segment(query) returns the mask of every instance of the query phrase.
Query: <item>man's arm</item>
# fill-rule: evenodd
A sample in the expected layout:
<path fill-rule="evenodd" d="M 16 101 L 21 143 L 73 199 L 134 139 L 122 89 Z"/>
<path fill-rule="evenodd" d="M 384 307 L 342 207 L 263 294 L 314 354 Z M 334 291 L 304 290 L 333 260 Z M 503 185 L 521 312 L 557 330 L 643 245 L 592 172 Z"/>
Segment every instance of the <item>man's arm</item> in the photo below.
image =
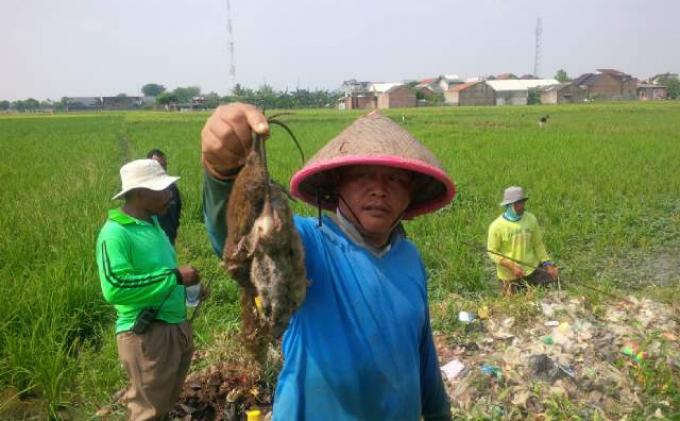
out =
<path fill-rule="evenodd" d="M 213 249 L 217 255 L 221 257 L 226 237 L 226 208 L 234 179 L 243 165 L 251 146 L 253 132 L 265 136 L 269 134 L 269 127 L 265 117 L 255 106 L 239 103 L 234 103 L 218 107 L 208 119 L 201 132 L 201 139 L 202 161 L 204 169 L 203 202 L 204 221 L 208 232 Z"/>
<path fill-rule="evenodd" d="M 208 171 L 204 169 L 203 196 L 203 211 L 204 221 L 212 247 L 218 257 L 222 257 L 222 252 L 226 238 L 227 229 L 226 222 L 226 208 L 233 184 L 233 180 L 221 180 L 216 178 Z"/>

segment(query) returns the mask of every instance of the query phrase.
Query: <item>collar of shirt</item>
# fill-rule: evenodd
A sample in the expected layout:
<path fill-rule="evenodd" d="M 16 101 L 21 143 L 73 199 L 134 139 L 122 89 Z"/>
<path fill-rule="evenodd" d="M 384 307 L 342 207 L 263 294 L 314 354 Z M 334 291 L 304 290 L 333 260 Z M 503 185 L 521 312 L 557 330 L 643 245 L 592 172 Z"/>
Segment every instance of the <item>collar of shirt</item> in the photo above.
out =
<path fill-rule="evenodd" d="M 122 225 L 137 224 L 158 225 L 157 218 L 156 216 L 152 216 L 153 224 L 133 217 L 127 214 L 120 208 L 117 208 L 108 210 L 108 218 Z"/>
<path fill-rule="evenodd" d="M 339 209 L 336 209 L 335 215 L 330 215 L 331 218 L 346 235 L 357 245 L 366 249 L 376 256 L 378 257 L 382 257 L 390 251 L 392 246 L 397 239 L 403 237 L 403 230 L 400 223 L 393 230 L 386 245 L 381 248 L 374 247 L 366 243 L 365 239 L 353 224 L 346 218 L 342 214 Z"/>

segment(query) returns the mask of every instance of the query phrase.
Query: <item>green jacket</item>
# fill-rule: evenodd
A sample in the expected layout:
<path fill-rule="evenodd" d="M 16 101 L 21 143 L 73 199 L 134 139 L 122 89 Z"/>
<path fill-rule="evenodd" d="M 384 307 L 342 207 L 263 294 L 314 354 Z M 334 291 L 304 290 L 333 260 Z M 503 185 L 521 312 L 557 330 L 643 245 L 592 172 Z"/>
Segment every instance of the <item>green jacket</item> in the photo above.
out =
<path fill-rule="evenodd" d="M 543 243 L 542 232 L 534 215 L 525 211 L 522 217 L 518 222 L 509 221 L 501 215 L 489 226 L 487 249 L 527 264 L 523 268 L 526 275 L 530 274 L 542 263 L 550 260 Z M 489 257 L 496 263 L 498 278 L 505 281 L 515 280 L 512 271 L 499 264 L 503 257 L 489 252 Z"/>
<path fill-rule="evenodd" d="M 154 216 L 152 223 L 137 219 L 126 214 L 119 208 L 109 211 L 108 218 L 98 236 L 96 250 L 100 282 L 105 301 L 114 305 L 117 312 L 116 333 L 131 330 L 137 316 L 142 309 L 150 307 L 157 308 L 163 303 L 157 318 L 168 323 L 177 324 L 186 320 L 185 293 L 177 266 L 176 252 Z"/>

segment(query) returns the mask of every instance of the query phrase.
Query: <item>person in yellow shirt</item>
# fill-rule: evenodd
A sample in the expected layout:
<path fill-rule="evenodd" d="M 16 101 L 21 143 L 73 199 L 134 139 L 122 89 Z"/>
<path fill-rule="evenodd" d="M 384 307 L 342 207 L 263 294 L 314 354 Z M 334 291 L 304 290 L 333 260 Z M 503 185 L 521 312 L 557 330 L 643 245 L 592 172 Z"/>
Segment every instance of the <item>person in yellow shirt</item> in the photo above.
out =
<path fill-rule="evenodd" d="M 489 257 L 495 262 L 497 269 L 497 275 L 502 284 L 504 295 L 510 295 L 519 291 L 529 285 L 537 286 L 546 284 L 557 279 L 559 272 L 555 264 L 551 261 L 543 243 L 542 233 L 535 216 L 525 210 L 525 204 L 528 199 L 523 189 L 517 186 L 511 186 L 504 190 L 503 200 L 499 205 L 505 208 L 503 214 L 494 220 L 489 227 L 487 247 Z"/>

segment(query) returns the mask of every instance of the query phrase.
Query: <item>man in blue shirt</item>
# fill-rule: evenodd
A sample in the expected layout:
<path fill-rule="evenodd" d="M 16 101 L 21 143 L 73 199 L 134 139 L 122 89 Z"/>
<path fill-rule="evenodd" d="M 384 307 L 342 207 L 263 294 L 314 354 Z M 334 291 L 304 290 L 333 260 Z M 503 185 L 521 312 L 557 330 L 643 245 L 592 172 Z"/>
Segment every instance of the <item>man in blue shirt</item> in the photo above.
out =
<path fill-rule="evenodd" d="M 175 246 L 175 242 L 177 237 L 180 221 L 182 206 L 181 194 L 176 184 L 172 184 L 169 188 L 171 195 L 170 201 L 168 201 L 166 213 L 158 216 L 158 222 L 168 237 L 172 245 Z M 156 160 L 166 172 L 167 170 L 167 158 L 164 152 L 158 149 L 153 149 L 147 153 L 147 158 Z"/>
<path fill-rule="evenodd" d="M 405 237 L 400 221 L 433 211 L 449 203 L 455 195 L 455 187 L 434 156 L 404 129 L 376 112 L 359 119 L 319 151 L 291 180 L 291 194 L 311 204 L 334 212 L 319 219 L 295 217 L 295 224 L 304 246 L 307 277 L 310 283 L 305 301 L 292 318 L 283 338 L 284 365 L 279 376 L 274 401 L 274 420 L 330 419 L 334 420 L 449 420 L 451 414 L 434 347 L 429 317 L 425 268 L 416 247 Z M 251 146 L 251 132 L 267 135 L 269 129 L 265 118 L 255 107 L 244 104 L 231 104 L 217 109 L 202 129 L 202 159 L 205 170 L 203 202 L 206 225 L 215 252 L 221 256 L 225 240 L 224 213 L 231 186 Z"/>

